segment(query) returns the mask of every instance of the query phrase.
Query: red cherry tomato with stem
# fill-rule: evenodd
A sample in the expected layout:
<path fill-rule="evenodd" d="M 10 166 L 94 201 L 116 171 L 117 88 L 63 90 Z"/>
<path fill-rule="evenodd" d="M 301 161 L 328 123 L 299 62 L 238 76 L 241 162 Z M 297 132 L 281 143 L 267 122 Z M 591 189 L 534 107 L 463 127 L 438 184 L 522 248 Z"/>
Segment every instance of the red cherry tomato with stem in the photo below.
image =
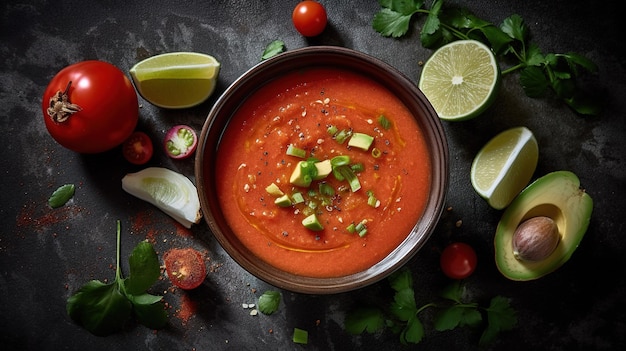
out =
<path fill-rule="evenodd" d="M 143 132 L 139 131 L 132 133 L 130 137 L 125 141 L 122 148 L 122 152 L 126 160 L 133 164 L 140 165 L 147 163 L 151 158 L 153 154 L 153 144 L 150 138 L 147 134 Z"/>
<path fill-rule="evenodd" d="M 463 279 L 469 277 L 475 270 L 477 263 L 477 256 L 475 250 L 470 245 L 460 242 L 456 242 L 448 245 L 443 251 L 440 258 L 440 266 L 445 275 L 452 279 Z"/>
<path fill-rule="evenodd" d="M 305 0 L 307 1 L 302 1 L 296 5 L 292 14 L 292 20 L 295 27 L 300 34 L 307 37 L 313 37 L 322 33 L 327 24 L 327 14 L 323 5 L 315 1 Z"/>
<path fill-rule="evenodd" d="M 51 136 L 62 146 L 79 153 L 97 153 L 106 151 L 122 144 L 133 132 L 138 122 L 138 101 L 136 92 L 131 82 L 122 71 L 110 63 L 93 60 L 80 62 L 67 66 L 56 74 L 49 83 L 43 95 L 42 108 L 45 124 Z"/>
<path fill-rule="evenodd" d="M 167 251 L 163 257 L 165 264 L 167 274 L 171 282 L 178 287 L 185 290 L 193 289 L 202 284 L 206 276 L 206 268 L 202 254 L 193 248 L 174 248 Z"/>

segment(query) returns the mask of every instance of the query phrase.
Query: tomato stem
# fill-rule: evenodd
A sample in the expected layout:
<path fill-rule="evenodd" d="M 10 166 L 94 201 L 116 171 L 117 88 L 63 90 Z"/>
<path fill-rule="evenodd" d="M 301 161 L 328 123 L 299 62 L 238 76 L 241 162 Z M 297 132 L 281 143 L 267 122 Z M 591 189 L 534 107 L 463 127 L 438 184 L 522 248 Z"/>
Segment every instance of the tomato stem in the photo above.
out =
<path fill-rule="evenodd" d="M 73 81 L 69 81 L 66 87 L 64 92 L 58 91 L 50 98 L 49 102 L 49 106 L 47 112 L 54 122 L 58 123 L 62 123 L 66 121 L 70 116 L 77 112 L 83 110 L 80 106 L 76 104 L 72 104 L 69 100 L 69 95 L 68 95 L 72 82 Z"/>

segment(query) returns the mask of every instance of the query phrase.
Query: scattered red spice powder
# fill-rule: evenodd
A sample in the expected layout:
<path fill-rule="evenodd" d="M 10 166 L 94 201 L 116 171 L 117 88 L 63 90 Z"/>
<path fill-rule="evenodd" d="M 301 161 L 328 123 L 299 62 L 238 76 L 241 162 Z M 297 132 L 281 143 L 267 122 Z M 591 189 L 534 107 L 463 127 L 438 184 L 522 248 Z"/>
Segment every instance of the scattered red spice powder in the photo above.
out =
<path fill-rule="evenodd" d="M 40 233 L 45 232 L 50 226 L 70 220 L 82 213 L 85 210 L 81 207 L 73 205 L 66 205 L 59 208 L 53 209 L 46 205 L 42 205 L 36 202 L 32 202 L 23 205 L 16 219 L 16 226 L 18 229 L 22 228 L 26 230 L 31 230 Z M 59 235 L 55 231 L 54 236 Z M 69 225 L 65 227 L 69 230 Z M 21 231 L 18 230 L 22 235 Z"/>
<path fill-rule="evenodd" d="M 187 294 L 182 294 L 180 300 L 180 308 L 176 310 L 176 317 L 180 319 L 184 326 L 188 321 L 195 313 L 197 309 L 197 303 L 191 299 L 189 297 Z"/>

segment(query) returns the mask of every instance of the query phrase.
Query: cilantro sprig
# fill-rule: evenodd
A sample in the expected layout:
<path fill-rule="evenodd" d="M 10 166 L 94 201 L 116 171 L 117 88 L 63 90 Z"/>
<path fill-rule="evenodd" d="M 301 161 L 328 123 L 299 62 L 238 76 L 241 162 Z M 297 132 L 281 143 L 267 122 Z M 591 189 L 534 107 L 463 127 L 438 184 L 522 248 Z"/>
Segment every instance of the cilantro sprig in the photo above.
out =
<path fill-rule="evenodd" d="M 115 280 L 111 283 L 106 284 L 98 280 L 91 280 L 68 298 L 66 308 L 69 315 L 74 321 L 95 335 L 104 336 L 120 331 L 124 328 L 133 316 L 142 324 L 153 329 L 161 329 L 167 322 L 167 314 L 161 296 L 152 295 L 146 292 L 158 279 L 161 273 L 158 257 L 152 245 L 146 241 L 141 241 L 133 250 L 129 258 L 130 274 L 127 278 L 123 278 L 120 267 L 120 221 L 117 220 L 117 248 Z"/>
<path fill-rule="evenodd" d="M 399 335 L 401 344 L 416 344 L 422 341 L 425 335 L 425 328 L 420 316 L 421 312 L 430 308 L 438 309 L 434 321 L 434 329 L 441 332 L 467 326 L 476 328 L 485 325 L 479 344 L 484 346 L 494 341 L 500 332 L 513 329 L 517 323 L 516 311 L 511 307 L 508 299 L 501 296 L 492 297 L 489 307 L 484 307 L 475 302 L 469 302 L 463 301 L 464 286 L 458 280 L 442 291 L 440 301 L 427 303 L 419 306 L 415 298 L 412 275 L 409 269 L 405 267 L 391 275 L 388 280 L 394 292 L 394 297 L 387 311 L 377 307 L 364 306 L 355 308 L 346 315 L 344 327 L 348 333 L 355 335 L 365 332 L 370 333 L 375 333 L 386 328 Z"/>
<path fill-rule="evenodd" d="M 597 73 L 597 66 L 583 55 L 575 53 L 543 53 L 539 47 L 530 41 L 530 30 L 521 17 L 515 13 L 504 20 L 500 26 L 475 16 L 465 8 L 445 7 L 444 0 L 434 0 L 430 8 L 426 8 L 424 0 L 379 0 L 382 9 L 375 14 L 372 25 L 375 30 L 384 36 L 397 38 L 407 34 L 414 15 L 426 16 L 420 31 L 420 40 L 423 47 L 435 49 L 454 40 L 467 39 L 478 40 L 490 46 L 502 63 L 509 67 L 501 71 L 503 75 L 519 71 L 519 81 L 526 95 L 534 98 L 547 97 L 550 91 L 577 113 L 584 115 L 596 115 L 600 113 L 600 105 L 577 85 L 577 80 L 585 73 Z"/>

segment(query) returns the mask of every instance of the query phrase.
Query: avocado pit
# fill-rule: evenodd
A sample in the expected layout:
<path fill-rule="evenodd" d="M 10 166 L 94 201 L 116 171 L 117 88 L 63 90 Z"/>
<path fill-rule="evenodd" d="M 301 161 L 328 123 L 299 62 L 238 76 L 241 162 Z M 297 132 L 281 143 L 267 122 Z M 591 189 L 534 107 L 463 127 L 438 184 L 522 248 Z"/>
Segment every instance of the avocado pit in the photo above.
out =
<path fill-rule="evenodd" d="M 552 254 L 560 242 L 560 236 L 557 225 L 550 217 L 542 216 L 537 216 L 526 220 L 518 226 L 513 235 L 513 253 L 516 259 L 523 261 L 542 261 Z"/>

